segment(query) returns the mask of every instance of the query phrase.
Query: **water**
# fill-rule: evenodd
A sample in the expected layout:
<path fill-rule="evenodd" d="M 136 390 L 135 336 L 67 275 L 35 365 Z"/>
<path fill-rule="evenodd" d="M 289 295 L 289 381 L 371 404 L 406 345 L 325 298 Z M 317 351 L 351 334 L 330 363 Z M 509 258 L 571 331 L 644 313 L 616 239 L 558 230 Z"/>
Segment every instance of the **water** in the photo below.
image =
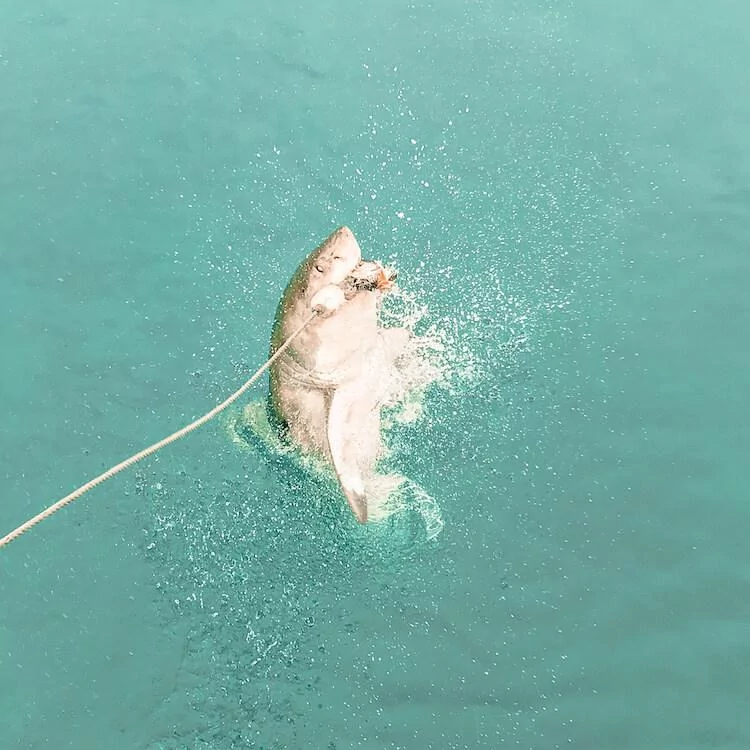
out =
<path fill-rule="evenodd" d="M 747 469 L 749 131 L 747 4 L 732 0 L 686 9 L 684 4 L 557 2 L 317 4 L 314 9 L 287 0 L 250 10 L 246 4 L 38 2 L 5 1 L 0 10 L 0 289 L 2 318 L 0 522 L 5 532 L 101 470 L 207 410 L 261 364 L 277 299 L 298 259 L 339 223 L 351 225 L 366 253 L 396 264 L 402 286 L 427 306 L 429 323 L 448 331 L 473 374 L 427 394 L 424 419 L 393 432 L 400 469 L 438 502 L 445 526 L 431 541 L 414 513 L 360 530 L 324 482 L 237 447 L 218 422 L 92 493 L 0 552 L 0 719 L 6 748 L 499 748 L 746 748 L 750 743 L 748 618 Z"/>

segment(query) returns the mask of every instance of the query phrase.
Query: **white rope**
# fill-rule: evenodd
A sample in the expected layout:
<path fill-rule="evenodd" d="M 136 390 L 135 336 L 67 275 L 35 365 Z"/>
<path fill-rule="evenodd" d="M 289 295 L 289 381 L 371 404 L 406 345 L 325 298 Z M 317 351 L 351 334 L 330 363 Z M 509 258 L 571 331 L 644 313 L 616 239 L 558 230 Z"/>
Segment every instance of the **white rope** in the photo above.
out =
<path fill-rule="evenodd" d="M 10 543 L 36 525 L 100 484 L 164 447 L 174 442 L 200 427 L 212 419 L 244 394 L 287 348 L 292 342 L 320 312 L 316 310 L 295 330 L 263 365 L 235 392 L 231 396 L 198 419 L 174 433 L 114 466 L 69 494 L 0 539 L 0 548 Z"/>

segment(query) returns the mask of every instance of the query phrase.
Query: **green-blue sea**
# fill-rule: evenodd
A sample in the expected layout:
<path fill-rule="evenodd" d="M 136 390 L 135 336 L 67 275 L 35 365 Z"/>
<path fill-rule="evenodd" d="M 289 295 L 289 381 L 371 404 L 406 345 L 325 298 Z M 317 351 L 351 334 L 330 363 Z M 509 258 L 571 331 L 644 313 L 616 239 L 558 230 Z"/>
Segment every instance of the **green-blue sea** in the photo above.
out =
<path fill-rule="evenodd" d="M 439 511 L 443 530 L 432 533 L 418 498 L 384 522 L 358 526 L 334 486 L 230 430 L 243 406 L 266 398 L 263 382 L 227 414 L 90 492 L 0 551 L 0 747 L 4 750 L 468 750 L 576 748 L 582 750 L 747 750 L 750 746 L 750 495 L 747 489 L 750 442 L 750 4 L 745 0 L 698 2 L 585 0 L 278 1 L 1 0 L 0 31 L 0 536 L 109 467 L 207 411 L 237 388 L 264 362 L 279 295 L 302 258 L 339 224 L 352 227 L 365 254 L 397 266 L 401 289 L 423 312 L 422 327 L 444 335 L 446 380 L 424 393 L 422 419 L 390 428 L 391 459 Z"/>

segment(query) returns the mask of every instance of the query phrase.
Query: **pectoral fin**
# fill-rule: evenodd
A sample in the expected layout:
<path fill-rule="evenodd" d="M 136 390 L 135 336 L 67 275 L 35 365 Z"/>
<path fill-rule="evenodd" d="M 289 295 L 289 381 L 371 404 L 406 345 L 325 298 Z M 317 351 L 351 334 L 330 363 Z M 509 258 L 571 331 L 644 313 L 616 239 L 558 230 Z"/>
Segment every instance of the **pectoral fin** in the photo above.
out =
<path fill-rule="evenodd" d="M 345 387 L 337 390 L 332 397 L 328 414 L 327 435 L 332 462 L 343 492 L 353 513 L 359 522 L 363 524 L 367 522 L 367 505 L 364 481 L 358 459 L 359 455 L 357 425 L 352 423 L 356 415 L 357 393 Z"/>
<path fill-rule="evenodd" d="M 362 524 L 366 524 L 368 519 L 368 515 L 366 498 L 364 494 L 359 492 L 356 489 L 348 488 L 339 474 L 339 479 L 350 507 L 358 522 Z"/>

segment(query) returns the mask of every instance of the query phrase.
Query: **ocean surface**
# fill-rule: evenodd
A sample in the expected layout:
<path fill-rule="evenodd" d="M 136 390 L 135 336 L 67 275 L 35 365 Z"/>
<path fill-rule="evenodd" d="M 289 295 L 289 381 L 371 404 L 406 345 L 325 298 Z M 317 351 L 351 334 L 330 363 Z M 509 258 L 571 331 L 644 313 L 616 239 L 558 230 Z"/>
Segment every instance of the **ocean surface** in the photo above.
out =
<path fill-rule="evenodd" d="M 278 297 L 301 259 L 338 225 L 350 225 L 367 255 L 395 264 L 403 293 L 423 309 L 422 329 L 443 332 L 446 382 L 425 393 L 422 420 L 390 430 L 393 460 L 438 508 L 443 529 L 432 534 L 418 500 L 382 523 L 359 528 L 332 487 L 287 461 L 231 438 L 240 407 L 95 490 L 0 551 L 0 745 L 3 750 L 237 750 L 481 750 L 497 748 L 615 750 L 746 750 L 750 745 L 750 495 L 747 484 L 750 444 L 750 4 L 583 0 L 360 2 L 2 0 L 0 24 L 0 536 L 100 472 L 207 411 L 263 364 Z M 263 400 L 265 383 L 242 402 Z"/>

